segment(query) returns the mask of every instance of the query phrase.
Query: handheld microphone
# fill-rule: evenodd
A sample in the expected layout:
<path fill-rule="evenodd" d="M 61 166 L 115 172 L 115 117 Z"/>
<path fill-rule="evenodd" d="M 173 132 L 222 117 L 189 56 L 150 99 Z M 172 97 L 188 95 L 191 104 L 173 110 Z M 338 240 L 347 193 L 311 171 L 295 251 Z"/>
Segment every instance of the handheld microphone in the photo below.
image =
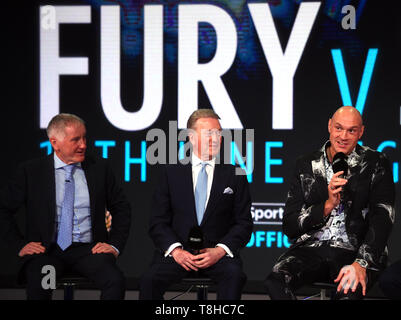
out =
<path fill-rule="evenodd" d="M 192 254 L 197 255 L 202 248 L 203 250 L 203 233 L 200 227 L 198 226 L 193 226 L 189 232 L 188 236 L 188 240 L 189 250 Z"/>
<path fill-rule="evenodd" d="M 347 156 L 342 152 L 339 152 L 334 155 L 332 164 L 333 172 L 336 173 L 340 171 L 344 171 L 344 173 L 338 177 L 340 177 L 343 178 L 347 176 L 348 170 Z"/>
<path fill-rule="evenodd" d="M 348 168 L 347 157 L 343 152 L 339 152 L 334 155 L 332 164 L 333 172 L 336 173 L 340 171 L 341 171 L 345 172 L 338 177 L 345 179 L 347 177 L 348 173 Z M 344 198 L 344 187 L 340 194 L 342 199 L 343 198 Z"/>

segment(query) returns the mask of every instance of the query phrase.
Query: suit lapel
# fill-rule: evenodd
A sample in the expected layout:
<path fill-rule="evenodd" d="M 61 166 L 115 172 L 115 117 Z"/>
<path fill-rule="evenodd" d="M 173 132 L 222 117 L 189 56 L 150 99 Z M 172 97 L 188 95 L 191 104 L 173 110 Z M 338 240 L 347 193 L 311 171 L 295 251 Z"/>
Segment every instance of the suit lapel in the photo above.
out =
<path fill-rule="evenodd" d="M 188 199 L 187 205 L 188 205 L 187 211 L 192 214 L 191 215 L 191 225 L 197 225 L 196 207 L 195 205 L 194 188 L 192 174 L 192 164 L 190 163 L 183 166 L 182 165 L 183 182 L 182 189 L 181 191 L 184 199 Z"/>
<path fill-rule="evenodd" d="M 90 210 L 92 225 L 92 229 L 95 228 L 93 224 L 95 220 L 94 216 L 96 211 L 95 205 L 96 203 L 95 198 L 96 200 L 96 175 L 95 168 L 91 161 L 86 159 L 82 164 L 82 168 L 84 171 L 85 177 L 87 182 L 89 195 L 90 199 Z"/>
<path fill-rule="evenodd" d="M 328 199 L 327 181 L 325 165 L 324 158 L 325 156 L 323 152 L 318 154 L 320 155 L 319 156 L 311 162 L 312 167 L 313 175 L 315 178 L 314 187 L 313 185 L 311 191 L 314 190 L 317 192 L 319 198 L 324 199 Z"/>
<path fill-rule="evenodd" d="M 47 216 L 42 220 L 47 222 L 46 230 L 44 231 L 48 234 L 44 238 L 51 242 L 54 234 L 55 229 L 56 211 L 57 211 L 56 204 L 56 185 L 55 180 L 54 157 L 53 153 L 47 157 L 45 161 L 44 172 L 42 181 L 44 188 L 43 187 L 44 193 L 44 197 L 46 197 L 46 203 L 48 204 L 48 208 L 45 213 Z"/>

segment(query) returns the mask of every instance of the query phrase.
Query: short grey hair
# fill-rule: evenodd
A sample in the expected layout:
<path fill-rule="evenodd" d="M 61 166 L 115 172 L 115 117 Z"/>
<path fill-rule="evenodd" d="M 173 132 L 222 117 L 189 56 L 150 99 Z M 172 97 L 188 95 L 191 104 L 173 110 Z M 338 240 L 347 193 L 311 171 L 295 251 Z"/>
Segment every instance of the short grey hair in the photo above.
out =
<path fill-rule="evenodd" d="M 81 124 L 85 126 L 85 124 L 84 120 L 77 116 L 72 114 L 64 113 L 60 113 L 52 118 L 49 123 L 47 127 L 47 135 L 49 139 L 53 136 L 61 134 L 64 134 L 66 126 L 70 126 L 75 124 Z"/>
<path fill-rule="evenodd" d="M 187 129 L 194 129 L 196 121 L 199 119 L 204 118 L 211 118 L 218 119 L 219 121 L 220 118 L 214 111 L 213 109 L 198 109 L 192 113 L 187 122 Z"/>

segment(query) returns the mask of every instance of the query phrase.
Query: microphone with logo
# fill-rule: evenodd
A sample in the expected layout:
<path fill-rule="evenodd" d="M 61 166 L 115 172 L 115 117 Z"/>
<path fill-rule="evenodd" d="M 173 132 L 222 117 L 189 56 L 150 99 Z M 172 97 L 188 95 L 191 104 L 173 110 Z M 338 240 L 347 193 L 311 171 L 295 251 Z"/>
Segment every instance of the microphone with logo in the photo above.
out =
<path fill-rule="evenodd" d="M 341 171 L 345 172 L 339 176 L 339 178 L 346 179 L 346 178 L 348 174 L 348 169 L 347 156 L 342 152 L 337 152 L 333 158 L 332 169 L 333 167 L 333 172 L 336 173 L 340 171 Z M 341 197 L 342 200 L 344 197 L 344 187 L 343 189 L 340 193 Z"/>
<path fill-rule="evenodd" d="M 203 237 L 203 233 L 200 227 L 199 226 L 196 226 L 192 227 L 188 235 L 188 242 L 189 250 L 191 254 L 195 255 L 199 254 L 201 249 L 203 249 L 203 241 L 204 241 Z"/>

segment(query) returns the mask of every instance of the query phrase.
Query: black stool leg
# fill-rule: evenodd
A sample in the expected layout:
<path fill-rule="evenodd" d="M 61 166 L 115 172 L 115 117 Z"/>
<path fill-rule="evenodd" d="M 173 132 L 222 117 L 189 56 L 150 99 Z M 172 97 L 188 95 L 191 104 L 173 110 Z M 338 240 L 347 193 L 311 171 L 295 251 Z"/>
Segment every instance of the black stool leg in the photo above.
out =
<path fill-rule="evenodd" d="M 197 300 L 203 301 L 208 300 L 208 286 L 202 285 L 198 285 L 197 288 Z"/>
<path fill-rule="evenodd" d="M 65 285 L 64 290 L 64 300 L 74 300 L 74 285 Z"/>

